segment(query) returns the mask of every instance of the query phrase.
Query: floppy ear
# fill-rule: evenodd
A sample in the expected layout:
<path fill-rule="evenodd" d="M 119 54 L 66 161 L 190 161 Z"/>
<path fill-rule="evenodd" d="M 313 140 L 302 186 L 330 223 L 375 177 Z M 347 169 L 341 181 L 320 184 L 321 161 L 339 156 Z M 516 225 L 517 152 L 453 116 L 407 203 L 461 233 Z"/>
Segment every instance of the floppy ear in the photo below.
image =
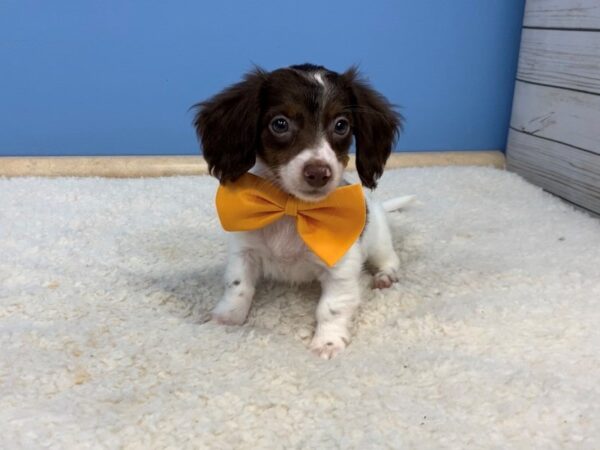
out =
<path fill-rule="evenodd" d="M 227 88 L 210 99 L 195 105 L 196 111 L 194 123 L 198 137 L 202 144 L 203 155 L 208 164 L 209 172 L 223 183 L 234 181 L 249 170 L 254 165 L 259 141 L 258 125 L 260 113 L 260 92 L 266 73 L 258 68 L 246 75 L 242 81 Z"/>
<path fill-rule="evenodd" d="M 378 179 L 381 175 L 394 143 L 402 126 L 402 117 L 384 97 L 376 91 L 361 77 L 356 68 L 352 67 L 342 75 L 345 79 L 351 94 L 351 103 L 350 107 L 353 117 L 353 130 L 356 148 L 356 164 L 359 176 L 363 185 L 370 188 L 375 188 Z"/>

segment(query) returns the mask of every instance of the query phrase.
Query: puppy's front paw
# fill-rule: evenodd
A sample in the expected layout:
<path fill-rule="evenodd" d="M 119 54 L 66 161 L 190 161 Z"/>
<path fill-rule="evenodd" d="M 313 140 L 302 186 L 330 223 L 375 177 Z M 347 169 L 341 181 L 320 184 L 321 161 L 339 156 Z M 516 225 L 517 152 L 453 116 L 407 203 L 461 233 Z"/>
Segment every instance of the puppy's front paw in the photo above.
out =
<path fill-rule="evenodd" d="M 222 325 L 242 325 L 245 321 L 249 311 L 241 305 L 233 305 L 229 302 L 221 301 L 217 305 L 212 312 L 211 315 L 212 320 Z"/>
<path fill-rule="evenodd" d="M 321 358 L 328 360 L 334 357 L 346 348 L 350 341 L 350 340 L 347 334 L 342 334 L 324 333 L 322 334 L 315 334 L 310 345 L 310 349 L 313 353 Z"/>
<path fill-rule="evenodd" d="M 398 281 L 398 276 L 396 270 L 383 270 L 376 273 L 373 278 L 373 289 L 383 289 L 391 287 L 394 283 Z"/>

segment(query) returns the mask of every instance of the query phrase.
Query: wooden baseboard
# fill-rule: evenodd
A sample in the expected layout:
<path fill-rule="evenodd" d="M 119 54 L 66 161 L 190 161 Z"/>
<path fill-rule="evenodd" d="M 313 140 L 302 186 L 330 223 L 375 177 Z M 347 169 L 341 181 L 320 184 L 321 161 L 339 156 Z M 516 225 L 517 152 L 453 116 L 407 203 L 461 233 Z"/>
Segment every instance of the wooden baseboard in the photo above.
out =
<path fill-rule="evenodd" d="M 32 176 L 55 177 L 101 177 L 124 178 L 171 176 L 188 175 L 202 175 L 207 174 L 207 164 L 201 156 L 107 156 L 103 157 L 0 157 L 0 177 L 25 177 Z M 405 152 L 392 154 L 388 161 L 387 168 L 393 168 L 460 165 L 465 166 L 488 166 L 505 169 L 505 158 L 503 153 L 499 151 L 469 151 L 467 152 Z M 354 159 L 349 165 L 354 169 Z"/>

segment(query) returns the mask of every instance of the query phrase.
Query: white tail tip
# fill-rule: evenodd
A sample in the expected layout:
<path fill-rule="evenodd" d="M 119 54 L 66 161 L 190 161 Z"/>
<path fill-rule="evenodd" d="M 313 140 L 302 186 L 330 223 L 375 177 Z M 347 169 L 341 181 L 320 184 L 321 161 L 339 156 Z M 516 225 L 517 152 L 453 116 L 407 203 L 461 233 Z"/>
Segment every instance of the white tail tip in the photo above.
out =
<path fill-rule="evenodd" d="M 390 212 L 395 211 L 404 207 L 410 204 L 414 201 L 416 197 L 414 195 L 398 197 L 387 200 L 382 203 L 383 207 L 386 212 Z"/>

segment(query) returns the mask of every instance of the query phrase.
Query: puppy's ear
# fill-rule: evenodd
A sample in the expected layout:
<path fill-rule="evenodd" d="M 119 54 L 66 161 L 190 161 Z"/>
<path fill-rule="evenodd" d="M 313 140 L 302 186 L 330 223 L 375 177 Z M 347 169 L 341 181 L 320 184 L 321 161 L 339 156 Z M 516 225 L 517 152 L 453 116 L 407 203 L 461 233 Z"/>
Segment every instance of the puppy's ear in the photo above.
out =
<path fill-rule="evenodd" d="M 361 77 L 356 68 L 352 67 L 342 75 L 350 92 L 351 98 L 350 110 L 353 116 L 353 130 L 356 148 L 356 164 L 359 176 L 363 185 L 370 188 L 375 188 L 390 154 L 394 143 L 402 126 L 402 117 L 384 97 L 376 91 Z"/>
<path fill-rule="evenodd" d="M 267 73 L 258 68 L 246 75 L 242 81 L 229 87 L 220 93 L 208 100 L 195 105 L 196 111 L 194 123 L 198 137 L 202 144 L 203 155 L 208 164 L 209 172 L 223 183 L 234 181 L 249 170 L 254 165 L 259 141 L 260 94 L 262 85 Z"/>

